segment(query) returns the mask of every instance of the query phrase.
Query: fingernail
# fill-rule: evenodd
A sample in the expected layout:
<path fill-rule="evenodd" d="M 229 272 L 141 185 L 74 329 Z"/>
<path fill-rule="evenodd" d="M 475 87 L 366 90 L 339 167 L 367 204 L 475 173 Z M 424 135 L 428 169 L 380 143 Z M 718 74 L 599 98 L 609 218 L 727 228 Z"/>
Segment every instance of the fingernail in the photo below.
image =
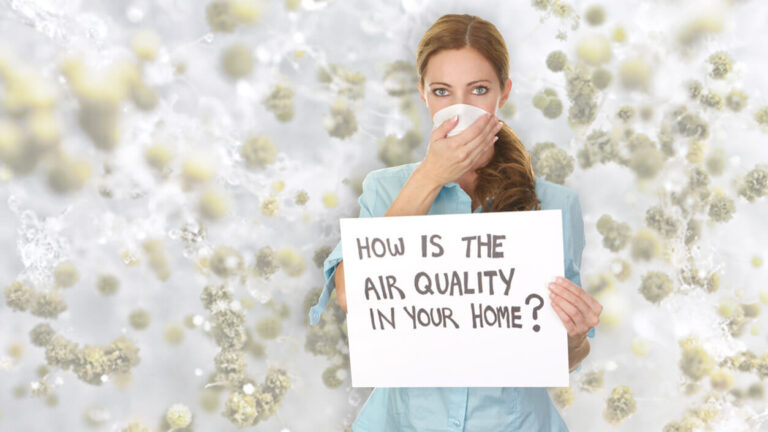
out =
<path fill-rule="evenodd" d="M 453 117 L 452 117 L 451 121 L 456 121 L 458 118 L 458 114 L 456 115 Z"/>
<path fill-rule="evenodd" d="M 548 287 L 551 289 L 553 289 L 557 286 L 553 283 L 549 283 Z"/>
<path fill-rule="evenodd" d="M 499 138 L 497 135 L 496 138 L 495 136 L 493 142 L 495 143 Z"/>

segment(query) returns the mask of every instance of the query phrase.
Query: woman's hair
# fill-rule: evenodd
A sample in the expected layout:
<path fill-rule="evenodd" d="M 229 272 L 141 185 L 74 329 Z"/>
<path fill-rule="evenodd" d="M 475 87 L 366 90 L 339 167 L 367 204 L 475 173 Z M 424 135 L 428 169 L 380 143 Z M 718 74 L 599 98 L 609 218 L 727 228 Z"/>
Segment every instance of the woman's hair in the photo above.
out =
<path fill-rule="evenodd" d="M 540 204 L 535 191 L 535 178 L 531 167 L 530 156 L 518 137 L 504 121 L 498 135 L 492 159 L 483 167 L 477 170 L 477 181 L 474 191 L 475 199 L 482 204 L 485 212 L 498 211 L 540 210 Z M 508 77 L 509 55 L 503 38 L 494 25 L 484 19 L 468 14 L 447 14 L 442 16 L 428 29 L 418 45 L 417 60 L 417 67 L 420 83 L 423 89 L 425 69 L 431 56 L 442 50 L 470 47 L 476 50 L 490 62 L 495 70 L 502 90 Z"/>

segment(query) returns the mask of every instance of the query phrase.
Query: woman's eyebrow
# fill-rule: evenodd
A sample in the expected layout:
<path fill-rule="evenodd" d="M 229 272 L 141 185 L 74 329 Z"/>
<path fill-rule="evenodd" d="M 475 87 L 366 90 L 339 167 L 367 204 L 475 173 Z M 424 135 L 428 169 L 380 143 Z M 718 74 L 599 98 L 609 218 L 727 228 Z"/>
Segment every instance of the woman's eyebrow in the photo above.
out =
<path fill-rule="evenodd" d="M 478 80 L 472 81 L 466 84 L 469 86 L 476 83 L 485 81 L 490 82 L 490 80 L 485 79 L 482 79 Z M 432 82 L 431 84 L 430 82 L 430 87 L 437 84 L 443 85 L 447 87 L 452 87 L 451 85 L 446 83 L 440 82 Z"/>

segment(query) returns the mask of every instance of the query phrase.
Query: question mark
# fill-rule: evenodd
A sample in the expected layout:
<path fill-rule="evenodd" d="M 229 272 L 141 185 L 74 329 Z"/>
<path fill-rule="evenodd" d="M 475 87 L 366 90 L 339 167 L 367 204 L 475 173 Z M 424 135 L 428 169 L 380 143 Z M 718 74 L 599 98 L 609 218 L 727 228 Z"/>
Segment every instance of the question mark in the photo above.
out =
<path fill-rule="evenodd" d="M 537 321 L 537 314 L 538 310 L 542 308 L 544 303 L 542 297 L 537 294 L 533 293 L 535 294 L 530 294 L 526 299 L 525 304 L 528 305 L 531 299 L 535 298 L 539 300 L 539 305 L 533 308 L 533 319 Z M 536 323 L 533 327 L 533 331 L 537 332 L 540 330 L 540 326 Z"/>

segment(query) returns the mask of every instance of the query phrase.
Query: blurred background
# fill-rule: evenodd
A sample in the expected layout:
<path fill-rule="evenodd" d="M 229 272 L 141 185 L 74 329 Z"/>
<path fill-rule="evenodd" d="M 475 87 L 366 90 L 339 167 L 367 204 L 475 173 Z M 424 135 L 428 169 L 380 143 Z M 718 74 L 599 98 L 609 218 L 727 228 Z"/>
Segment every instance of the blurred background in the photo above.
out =
<path fill-rule="evenodd" d="M 501 112 L 531 153 L 536 175 L 578 191 L 588 240 L 582 263 L 582 286 L 605 306 L 590 352 L 568 387 L 548 390 L 571 430 L 610 431 L 768 430 L 766 402 L 768 271 L 768 59 L 765 48 L 768 7 L 763 1 L 607 1 L 525 0 L 501 2 L 260 0 L 0 0 L 0 284 L 0 431 L 180 431 L 237 430 L 244 427 L 267 431 L 347 431 L 372 389 L 350 387 L 345 317 L 333 298 L 319 325 L 309 327 L 307 314 L 323 287 L 322 262 L 339 240 L 339 217 L 357 217 L 361 180 L 370 170 L 421 160 L 432 124 L 416 89 L 415 48 L 426 29 L 443 13 L 473 13 L 494 23 L 505 38 L 511 57 L 512 94 Z"/>

